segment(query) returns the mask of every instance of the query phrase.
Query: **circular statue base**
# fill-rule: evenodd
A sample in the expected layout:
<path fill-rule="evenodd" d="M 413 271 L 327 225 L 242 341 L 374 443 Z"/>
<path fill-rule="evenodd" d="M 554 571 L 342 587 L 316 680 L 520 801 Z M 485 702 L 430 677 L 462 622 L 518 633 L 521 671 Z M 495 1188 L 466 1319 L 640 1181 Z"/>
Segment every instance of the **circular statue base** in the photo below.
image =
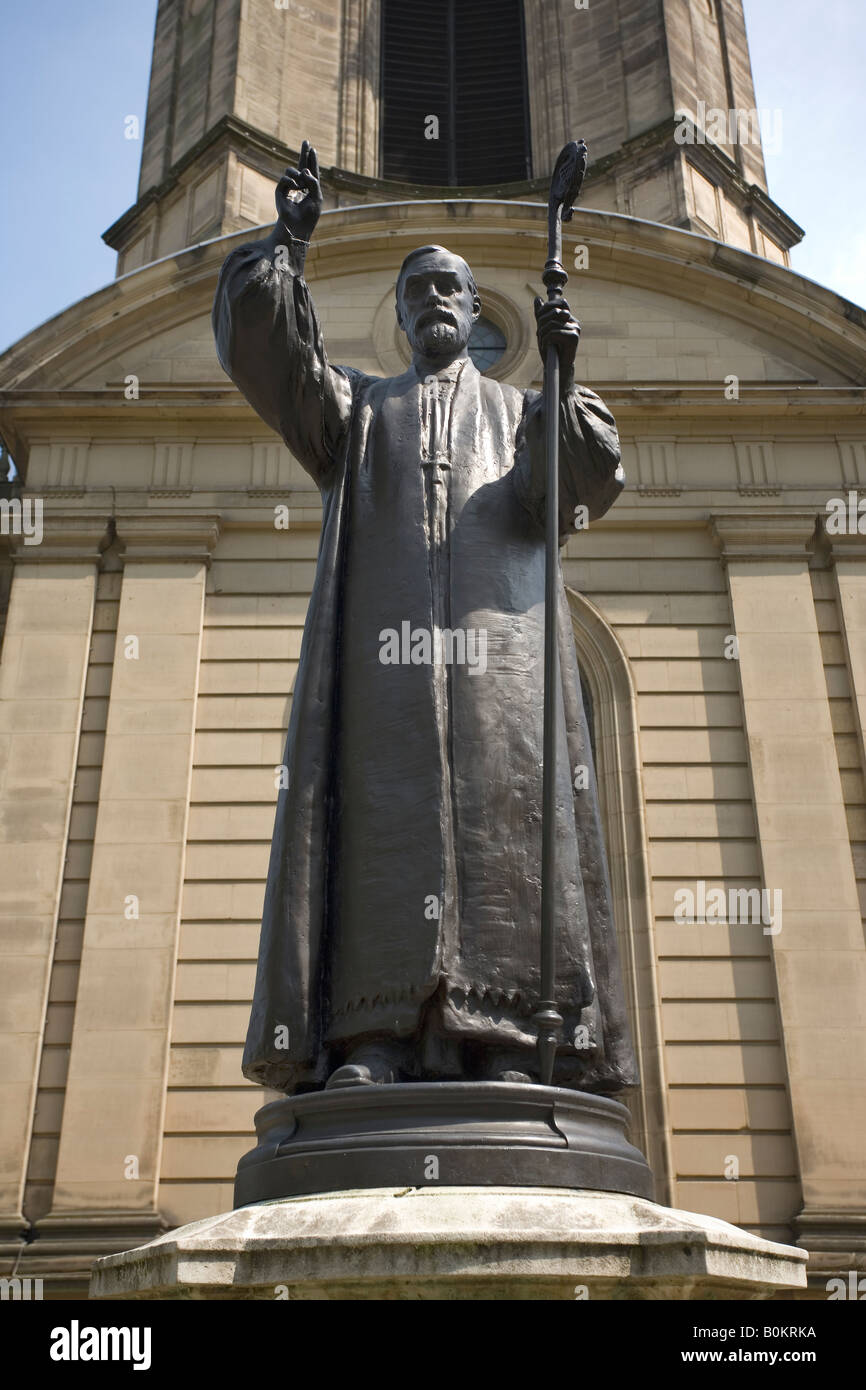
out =
<path fill-rule="evenodd" d="M 140 1248 L 96 1261 L 93 1271 L 90 1297 L 101 1299 L 480 1300 L 645 1300 L 754 1299 L 805 1288 L 806 1251 L 765 1241 L 717 1219 L 662 1207 L 642 1198 L 615 1193 L 504 1187 L 437 1187 L 432 1185 L 340 1192 L 249 1206 L 184 1226 Z"/>
<path fill-rule="evenodd" d="M 234 1205 L 361 1188 L 444 1186 L 550 1187 L 618 1192 L 649 1198 L 653 1197 L 653 1176 L 642 1154 L 627 1141 L 628 1110 L 616 1100 L 561 1088 L 505 1082 L 443 1082 L 387 1085 L 362 1085 L 286 1098 L 263 1107 L 256 1115 L 257 1147 L 239 1161 Z"/>

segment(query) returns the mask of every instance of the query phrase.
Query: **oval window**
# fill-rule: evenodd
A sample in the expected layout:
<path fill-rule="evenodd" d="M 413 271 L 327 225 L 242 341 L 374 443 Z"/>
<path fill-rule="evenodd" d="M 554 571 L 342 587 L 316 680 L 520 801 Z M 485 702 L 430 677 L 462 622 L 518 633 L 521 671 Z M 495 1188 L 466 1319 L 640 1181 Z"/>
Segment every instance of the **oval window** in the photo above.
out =
<path fill-rule="evenodd" d="M 503 356 L 506 346 L 506 339 L 499 327 L 490 320 L 482 316 L 475 322 L 469 339 L 468 348 L 469 355 L 480 372 L 488 371 Z"/>

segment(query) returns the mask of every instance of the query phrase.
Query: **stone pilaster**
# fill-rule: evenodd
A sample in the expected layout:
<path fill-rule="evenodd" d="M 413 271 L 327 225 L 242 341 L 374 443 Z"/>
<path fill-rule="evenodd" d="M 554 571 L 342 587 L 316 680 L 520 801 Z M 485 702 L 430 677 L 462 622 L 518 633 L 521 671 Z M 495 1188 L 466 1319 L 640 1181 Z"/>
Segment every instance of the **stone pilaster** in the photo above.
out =
<path fill-rule="evenodd" d="M 0 879 L 0 946 L 3 955 L 4 1005 L 0 1021 L 0 1236 L 15 1246 L 25 1227 L 22 1205 L 44 1031 L 78 749 L 100 555 L 108 540 L 108 518 L 56 512 L 43 517 L 41 540 L 16 538 L 13 543 L 14 571 L 0 673 L 0 835 L 3 869 Z"/>
<path fill-rule="evenodd" d="M 219 531 L 218 517 L 210 514 L 177 515 L 152 512 L 118 517 L 116 530 L 123 545 L 124 567 L 103 764 L 63 1126 L 51 1213 L 37 1225 L 39 1255 L 93 1254 L 137 1244 L 164 1227 L 156 1204 L 183 873 L 207 564 Z"/>
<path fill-rule="evenodd" d="M 726 568 L 739 654 L 740 681 L 765 888 L 782 892 L 782 927 L 771 939 L 804 1206 L 795 1224 L 801 1245 L 813 1252 L 812 1269 L 818 1279 L 851 1266 L 862 1244 L 866 1202 L 864 1101 L 866 1097 L 866 950 L 809 571 L 809 547 L 815 528 L 814 512 L 774 514 L 738 512 L 713 516 L 713 524 Z"/>
<path fill-rule="evenodd" d="M 835 573 L 837 597 L 848 670 L 858 727 L 863 771 L 866 776 L 866 534 L 855 533 L 829 536 Z"/>

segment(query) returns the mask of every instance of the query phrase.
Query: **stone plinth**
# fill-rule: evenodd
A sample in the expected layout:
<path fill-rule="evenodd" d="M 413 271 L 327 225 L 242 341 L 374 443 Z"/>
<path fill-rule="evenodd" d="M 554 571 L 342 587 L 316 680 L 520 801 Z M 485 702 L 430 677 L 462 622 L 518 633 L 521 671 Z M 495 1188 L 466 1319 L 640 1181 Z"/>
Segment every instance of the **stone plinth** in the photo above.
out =
<path fill-rule="evenodd" d="M 265 1202 L 189 1224 L 142 1247 L 96 1261 L 90 1295 L 98 1299 L 262 1299 L 339 1300 L 758 1299 L 806 1287 L 805 1251 L 764 1241 L 718 1219 L 662 1207 L 644 1198 L 606 1192 L 549 1188 L 431 1187 L 354 1190 Z"/>

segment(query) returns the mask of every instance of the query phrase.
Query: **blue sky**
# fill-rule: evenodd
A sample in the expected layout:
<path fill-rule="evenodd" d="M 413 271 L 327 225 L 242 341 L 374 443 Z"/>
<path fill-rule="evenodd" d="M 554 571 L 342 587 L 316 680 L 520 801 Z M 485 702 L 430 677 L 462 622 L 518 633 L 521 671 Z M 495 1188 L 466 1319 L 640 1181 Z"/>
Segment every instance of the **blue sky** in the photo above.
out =
<path fill-rule="evenodd" d="M 3 106 L 7 134 L 0 157 L 0 177 L 7 199 L 0 222 L 0 349 L 114 277 L 115 255 L 101 242 L 101 233 L 135 201 L 141 142 L 124 138 L 124 117 L 144 113 L 157 0 L 41 0 L 37 5 L 6 2 L 0 6 L 0 52 L 4 53 Z M 804 244 L 793 252 L 793 268 L 866 306 L 866 171 L 859 114 L 866 64 L 866 0 L 744 0 L 759 108 L 782 113 L 780 149 L 766 154 L 770 194 L 808 232 Z"/>

